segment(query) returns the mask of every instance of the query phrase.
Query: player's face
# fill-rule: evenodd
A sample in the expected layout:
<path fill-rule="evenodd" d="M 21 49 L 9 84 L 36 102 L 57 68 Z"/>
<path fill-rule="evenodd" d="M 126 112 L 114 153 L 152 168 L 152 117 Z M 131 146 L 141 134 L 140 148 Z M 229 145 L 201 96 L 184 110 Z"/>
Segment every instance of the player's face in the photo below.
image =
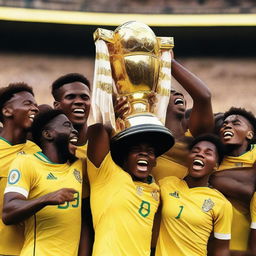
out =
<path fill-rule="evenodd" d="M 53 139 L 57 147 L 64 152 L 68 152 L 73 155 L 75 154 L 76 147 L 75 146 L 78 140 L 77 134 L 79 134 L 77 132 L 74 128 L 71 122 L 64 114 L 60 114 L 51 121 L 50 125 L 49 125 L 53 133 Z"/>
<path fill-rule="evenodd" d="M 36 102 L 33 95 L 29 92 L 23 91 L 24 92 L 19 92 L 14 94 L 14 96 L 10 99 L 6 105 L 6 109 L 8 109 L 8 113 L 9 117 L 13 120 L 14 124 L 16 127 L 20 127 L 24 129 L 26 129 L 30 128 L 32 124 L 36 114 L 38 113 L 37 103 Z"/>
<path fill-rule="evenodd" d="M 138 180 L 142 181 L 146 180 L 149 174 L 151 173 L 152 169 L 156 164 L 155 150 L 152 146 L 146 143 L 141 143 L 130 147 L 127 158 L 124 165 L 124 169 L 132 176 L 134 180 Z"/>
<path fill-rule="evenodd" d="M 194 178 L 202 178 L 211 174 L 216 166 L 217 166 L 218 156 L 216 148 L 214 144 L 210 142 L 206 141 L 202 141 L 194 145 L 188 156 L 188 166 L 189 176 L 193 177 Z"/>
<path fill-rule="evenodd" d="M 219 132 L 220 137 L 223 143 L 227 145 L 243 145 L 244 143 L 248 143 L 248 140 L 252 139 L 252 137 L 253 133 L 252 128 L 248 120 L 242 116 L 238 115 L 230 115 L 225 119 Z"/>
<path fill-rule="evenodd" d="M 60 86 L 59 93 L 58 91 L 60 100 L 55 102 L 54 105 L 56 109 L 61 109 L 69 119 L 72 123 L 74 125 L 84 125 L 87 121 L 87 119 L 89 114 L 90 106 L 90 92 L 88 87 L 84 84 L 80 82 L 74 82 L 72 83 L 66 84 L 61 87 Z"/>
<path fill-rule="evenodd" d="M 183 94 L 179 92 L 175 91 L 172 91 L 170 97 L 169 103 L 168 106 L 168 110 L 178 114 L 184 114 L 186 109 L 186 102 Z"/>

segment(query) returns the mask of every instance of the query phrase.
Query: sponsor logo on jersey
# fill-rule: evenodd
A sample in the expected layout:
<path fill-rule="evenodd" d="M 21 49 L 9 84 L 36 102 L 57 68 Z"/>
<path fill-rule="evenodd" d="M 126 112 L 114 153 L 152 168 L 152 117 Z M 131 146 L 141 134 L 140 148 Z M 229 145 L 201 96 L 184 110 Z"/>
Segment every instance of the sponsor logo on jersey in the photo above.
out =
<path fill-rule="evenodd" d="M 82 183 L 82 179 L 80 173 L 81 172 L 76 169 L 74 169 L 73 173 L 76 179 L 79 183 Z"/>
<path fill-rule="evenodd" d="M 178 191 L 173 191 L 175 192 L 169 193 L 169 195 L 174 197 L 177 198 L 181 198 L 179 196 L 179 192 Z"/>
<path fill-rule="evenodd" d="M 47 179 L 50 180 L 56 180 L 57 178 L 58 177 L 54 176 L 55 175 L 50 172 L 47 176 Z"/>
<path fill-rule="evenodd" d="M 202 210 L 205 212 L 207 212 L 211 210 L 214 206 L 215 205 L 213 201 L 209 198 L 209 199 L 204 200 L 204 202 L 202 206 Z"/>
<path fill-rule="evenodd" d="M 14 169 L 12 170 L 11 170 L 9 175 L 8 178 L 8 183 L 12 185 L 17 183 L 20 179 L 21 174 L 20 173 L 18 169 Z"/>

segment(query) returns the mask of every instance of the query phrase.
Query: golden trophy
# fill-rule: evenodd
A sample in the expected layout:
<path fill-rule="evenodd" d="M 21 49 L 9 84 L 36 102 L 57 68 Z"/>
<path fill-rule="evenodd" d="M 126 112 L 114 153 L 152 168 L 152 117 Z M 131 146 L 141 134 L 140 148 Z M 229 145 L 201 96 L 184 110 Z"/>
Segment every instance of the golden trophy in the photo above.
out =
<path fill-rule="evenodd" d="M 94 33 L 94 38 L 96 46 L 96 56 L 92 102 L 92 106 L 94 114 L 94 118 L 101 122 L 110 124 L 113 128 L 113 135 L 111 141 L 111 151 L 117 151 L 135 141 L 143 140 L 153 143 L 156 149 L 156 155 L 158 156 L 164 153 L 175 143 L 172 134 L 164 125 L 167 106 L 169 101 L 171 76 L 171 56 L 170 51 L 174 46 L 172 37 L 156 37 L 153 31 L 147 25 L 135 21 L 131 21 L 119 26 L 114 31 L 98 28 Z M 120 97 L 124 96 L 128 99 L 129 109 L 122 118 L 115 118 L 112 99 L 113 93 Z M 156 93 L 157 103 L 152 102 L 152 92 Z"/>

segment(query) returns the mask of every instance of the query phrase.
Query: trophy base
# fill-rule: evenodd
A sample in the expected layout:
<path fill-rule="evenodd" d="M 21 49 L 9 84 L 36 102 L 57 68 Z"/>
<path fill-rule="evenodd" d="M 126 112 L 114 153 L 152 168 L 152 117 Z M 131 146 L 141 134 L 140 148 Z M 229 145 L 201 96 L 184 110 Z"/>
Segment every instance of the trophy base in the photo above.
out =
<path fill-rule="evenodd" d="M 168 129 L 162 125 L 152 124 L 143 124 L 139 125 L 136 125 L 126 129 L 116 135 L 111 139 L 110 146 L 112 157 L 115 162 L 120 162 L 120 155 L 124 152 L 131 146 L 137 144 L 141 142 L 145 142 L 151 144 L 154 148 L 156 157 L 160 156 L 167 151 L 173 146 L 174 142 L 174 138 L 171 133 L 169 129 Z"/>

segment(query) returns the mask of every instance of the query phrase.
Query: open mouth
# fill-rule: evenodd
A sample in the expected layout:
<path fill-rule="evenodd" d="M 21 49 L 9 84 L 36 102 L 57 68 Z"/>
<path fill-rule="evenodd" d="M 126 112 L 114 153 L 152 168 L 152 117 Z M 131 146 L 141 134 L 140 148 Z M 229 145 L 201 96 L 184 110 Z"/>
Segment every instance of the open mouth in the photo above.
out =
<path fill-rule="evenodd" d="M 178 99 L 175 99 L 174 103 L 175 105 L 179 105 L 183 106 L 184 104 L 184 99 L 180 98 L 176 98 Z"/>
<path fill-rule="evenodd" d="M 148 170 L 148 161 L 146 160 L 138 160 L 137 163 L 137 169 L 140 171 L 144 172 Z"/>
<path fill-rule="evenodd" d="M 76 136 L 72 136 L 69 140 L 70 143 L 74 145 L 76 145 L 78 141 L 78 137 Z"/>
<path fill-rule="evenodd" d="M 29 114 L 29 118 L 31 122 L 33 122 L 35 117 L 35 114 L 31 114 L 30 116 Z"/>
<path fill-rule="evenodd" d="M 196 170 L 202 170 L 200 169 L 204 168 L 205 165 L 203 161 L 199 159 L 194 159 L 193 164 L 193 169 Z"/>
<path fill-rule="evenodd" d="M 228 139 L 232 138 L 234 135 L 234 133 L 230 131 L 225 131 L 223 134 L 223 136 L 225 140 Z"/>
<path fill-rule="evenodd" d="M 84 116 L 85 112 L 85 109 L 81 108 L 75 108 L 72 112 L 77 115 L 80 116 Z"/>

